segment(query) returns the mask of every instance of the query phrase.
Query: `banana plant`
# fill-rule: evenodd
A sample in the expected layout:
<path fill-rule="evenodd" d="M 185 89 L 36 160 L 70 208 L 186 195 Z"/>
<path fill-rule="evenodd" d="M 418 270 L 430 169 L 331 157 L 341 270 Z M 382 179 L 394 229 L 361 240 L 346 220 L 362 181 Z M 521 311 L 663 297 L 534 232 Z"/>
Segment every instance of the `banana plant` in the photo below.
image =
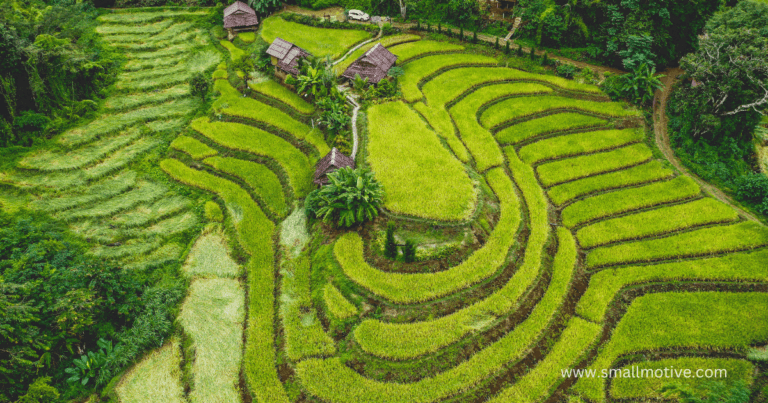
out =
<path fill-rule="evenodd" d="M 112 342 L 101 339 L 96 343 L 100 348 L 98 352 L 90 351 L 80 357 L 73 360 L 73 367 L 65 369 L 65 372 L 71 376 L 66 381 L 72 385 L 78 384 L 85 386 L 91 380 L 97 377 L 99 370 L 103 368 L 112 357 L 113 349 Z"/>

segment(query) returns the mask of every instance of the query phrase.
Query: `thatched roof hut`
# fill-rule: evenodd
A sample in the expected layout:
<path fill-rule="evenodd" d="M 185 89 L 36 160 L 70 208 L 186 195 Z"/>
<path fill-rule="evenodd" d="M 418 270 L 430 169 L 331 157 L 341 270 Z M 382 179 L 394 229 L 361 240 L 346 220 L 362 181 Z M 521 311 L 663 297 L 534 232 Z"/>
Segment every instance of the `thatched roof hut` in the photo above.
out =
<path fill-rule="evenodd" d="M 299 73 L 298 67 L 299 59 L 311 56 L 311 54 L 298 46 L 282 39 L 278 37 L 273 42 L 267 50 L 267 54 L 271 57 L 273 65 L 284 72 L 295 75 Z"/>
<path fill-rule="evenodd" d="M 355 61 L 345 70 L 342 76 L 352 80 L 358 75 L 362 78 L 367 78 L 370 83 L 376 84 L 386 77 L 389 70 L 396 63 L 397 57 L 379 43 L 378 43 Z"/>
<path fill-rule="evenodd" d="M 352 158 L 338 151 L 338 149 L 334 147 L 327 155 L 316 164 L 316 170 L 315 170 L 313 183 L 322 186 L 328 183 L 327 175 L 339 169 L 346 167 L 355 168 L 355 163 Z"/>
<path fill-rule="evenodd" d="M 226 8 L 225 8 L 223 13 L 224 17 L 224 28 L 236 30 L 255 28 L 258 24 L 258 19 L 254 10 L 246 4 L 238 0 Z"/>

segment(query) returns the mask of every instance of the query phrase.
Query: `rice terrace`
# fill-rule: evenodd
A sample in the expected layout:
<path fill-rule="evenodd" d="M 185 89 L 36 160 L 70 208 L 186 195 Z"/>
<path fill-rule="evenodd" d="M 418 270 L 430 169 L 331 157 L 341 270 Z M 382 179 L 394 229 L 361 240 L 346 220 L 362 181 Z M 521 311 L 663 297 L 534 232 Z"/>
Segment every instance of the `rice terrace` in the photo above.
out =
<path fill-rule="evenodd" d="M 760 0 L 704 1 L 694 6 L 662 1 L 665 32 L 628 2 L 428 0 L 313 2 L 186 0 L 11 0 L 0 8 L 0 320 L 0 402 L 221 403 L 438 403 L 768 402 L 768 118 L 768 33 L 768 3 Z M 653 36 L 615 31 L 637 22 Z M 606 13 L 623 22 L 608 28 Z"/>

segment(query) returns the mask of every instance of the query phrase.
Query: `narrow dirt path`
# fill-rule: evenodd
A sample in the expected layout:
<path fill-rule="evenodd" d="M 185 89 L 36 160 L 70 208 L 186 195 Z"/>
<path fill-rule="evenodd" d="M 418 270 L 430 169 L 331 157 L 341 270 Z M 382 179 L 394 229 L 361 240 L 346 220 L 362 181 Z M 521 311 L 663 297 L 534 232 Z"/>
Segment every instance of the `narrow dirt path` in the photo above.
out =
<path fill-rule="evenodd" d="M 664 87 L 656 92 L 654 100 L 653 120 L 656 144 L 666 159 L 679 171 L 689 176 L 695 180 L 705 193 L 734 208 L 743 218 L 760 223 L 760 220 L 754 215 L 744 210 L 720 189 L 703 180 L 696 175 L 692 173 L 679 161 L 670 145 L 668 133 L 668 117 L 666 112 L 667 102 L 672 91 L 673 86 L 677 80 L 677 76 L 685 72 L 678 68 L 670 68 L 663 72 L 665 76 L 662 80 Z"/>

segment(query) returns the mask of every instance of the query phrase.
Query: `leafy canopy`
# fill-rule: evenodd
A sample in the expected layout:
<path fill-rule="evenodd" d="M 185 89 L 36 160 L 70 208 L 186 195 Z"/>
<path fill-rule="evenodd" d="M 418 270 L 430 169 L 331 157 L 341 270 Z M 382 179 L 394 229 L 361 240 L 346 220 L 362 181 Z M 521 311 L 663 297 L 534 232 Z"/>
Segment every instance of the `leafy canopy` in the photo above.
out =
<path fill-rule="evenodd" d="M 338 170 L 327 175 L 329 183 L 309 194 L 305 203 L 306 209 L 309 216 L 321 219 L 326 223 L 334 223 L 340 226 L 349 227 L 378 217 L 378 208 L 383 204 L 384 190 L 376 180 L 372 172 L 361 168 L 353 169 L 347 167 Z"/>

